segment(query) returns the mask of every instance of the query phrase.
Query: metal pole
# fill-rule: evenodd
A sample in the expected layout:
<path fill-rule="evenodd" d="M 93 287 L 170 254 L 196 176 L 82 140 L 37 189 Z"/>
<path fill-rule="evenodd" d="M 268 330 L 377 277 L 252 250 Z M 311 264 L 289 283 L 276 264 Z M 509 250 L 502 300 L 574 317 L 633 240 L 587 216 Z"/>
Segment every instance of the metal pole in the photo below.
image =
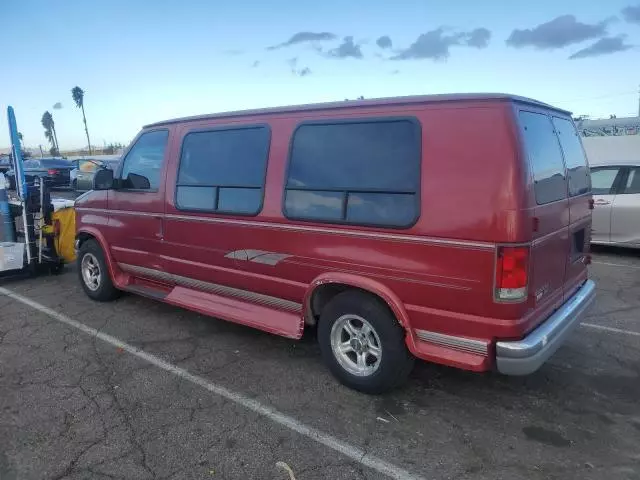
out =
<path fill-rule="evenodd" d="M 15 174 L 17 190 L 22 204 L 22 216 L 27 254 L 27 265 L 31 265 L 32 259 L 31 244 L 31 240 L 29 232 L 28 217 L 27 211 L 29 202 L 28 193 L 28 189 L 25 178 L 23 162 L 18 134 L 17 125 L 13 108 L 8 105 L 7 110 L 9 128 L 12 145 L 13 163 Z"/>
<path fill-rule="evenodd" d="M 39 264 L 42 264 L 42 248 L 43 238 L 44 216 L 44 179 L 40 177 L 39 181 L 40 187 L 40 206 L 39 231 L 39 235 L 38 256 Z"/>

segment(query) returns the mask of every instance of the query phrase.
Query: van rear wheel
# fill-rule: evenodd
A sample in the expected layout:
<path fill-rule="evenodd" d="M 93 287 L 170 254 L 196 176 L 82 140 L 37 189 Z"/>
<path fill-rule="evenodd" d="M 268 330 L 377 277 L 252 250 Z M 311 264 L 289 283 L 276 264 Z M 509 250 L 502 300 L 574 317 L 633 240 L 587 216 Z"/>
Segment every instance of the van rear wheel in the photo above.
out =
<path fill-rule="evenodd" d="M 109 272 L 102 249 L 96 241 L 92 239 L 86 241 L 81 244 L 77 259 L 77 266 L 80 281 L 84 291 L 91 299 L 102 302 L 106 302 L 114 300 L 120 296 L 121 292 L 115 288 L 111 278 Z"/>
<path fill-rule="evenodd" d="M 408 350 L 405 343 L 405 331 L 384 303 L 372 295 L 358 291 L 346 291 L 335 296 L 322 311 L 318 328 L 318 339 L 323 359 L 336 378 L 345 385 L 356 390 L 371 394 L 380 393 L 396 388 L 406 381 L 414 362 L 414 358 Z"/>

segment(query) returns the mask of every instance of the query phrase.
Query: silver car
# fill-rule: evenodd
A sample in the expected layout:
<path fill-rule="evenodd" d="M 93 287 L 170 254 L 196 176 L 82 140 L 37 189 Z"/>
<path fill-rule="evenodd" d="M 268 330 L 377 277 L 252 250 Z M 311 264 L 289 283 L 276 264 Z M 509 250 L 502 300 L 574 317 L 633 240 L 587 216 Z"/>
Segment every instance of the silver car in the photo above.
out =
<path fill-rule="evenodd" d="M 594 206 L 592 221 L 592 244 L 613 245 L 634 248 L 640 248 L 640 161 L 638 162 L 627 162 L 600 164 L 591 165 L 591 177 Z"/>

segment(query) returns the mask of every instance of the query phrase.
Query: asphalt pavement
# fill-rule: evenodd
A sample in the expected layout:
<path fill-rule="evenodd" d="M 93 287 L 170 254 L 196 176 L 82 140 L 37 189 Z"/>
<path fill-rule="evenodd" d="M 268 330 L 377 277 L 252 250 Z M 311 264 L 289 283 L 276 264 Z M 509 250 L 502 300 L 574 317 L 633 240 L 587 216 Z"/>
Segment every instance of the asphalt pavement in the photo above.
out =
<path fill-rule="evenodd" d="M 598 286 L 598 297 L 586 321 L 540 371 L 521 379 L 490 373 L 481 375 L 419 362 L 405 388 L 383 396 L 367 396 L 340 386 L 323 366 L 313 334 L 296 342 L 130 295 L 110 304 L 93 303 L 83 294 L 73 266 L 60 275 L 0 283 L 0 480 L 55 479 L 290 479 L 280 461 L 290 466 L 296 480 L 417 478 L 430 479 L 640 479 L 640 253 L 597 249 L 590 271 Z"/>

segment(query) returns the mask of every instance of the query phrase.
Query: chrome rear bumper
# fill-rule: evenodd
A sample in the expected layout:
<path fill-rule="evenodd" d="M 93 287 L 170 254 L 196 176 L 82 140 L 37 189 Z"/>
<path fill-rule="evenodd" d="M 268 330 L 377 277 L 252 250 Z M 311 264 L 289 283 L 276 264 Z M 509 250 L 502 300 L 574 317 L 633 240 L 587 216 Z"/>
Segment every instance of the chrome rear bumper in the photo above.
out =
<path fill-rule="evenodd" d="M 543 323 L 521 340 L 517 341 L 496 341 L 496 365 L 499 372 L 508 375 L 527 375 L 537 370 L 560 346 L 569 334 L 581 321 L 586 311 L 595 298 L 595 282 L 587 280 L 574 295 Z"/>

